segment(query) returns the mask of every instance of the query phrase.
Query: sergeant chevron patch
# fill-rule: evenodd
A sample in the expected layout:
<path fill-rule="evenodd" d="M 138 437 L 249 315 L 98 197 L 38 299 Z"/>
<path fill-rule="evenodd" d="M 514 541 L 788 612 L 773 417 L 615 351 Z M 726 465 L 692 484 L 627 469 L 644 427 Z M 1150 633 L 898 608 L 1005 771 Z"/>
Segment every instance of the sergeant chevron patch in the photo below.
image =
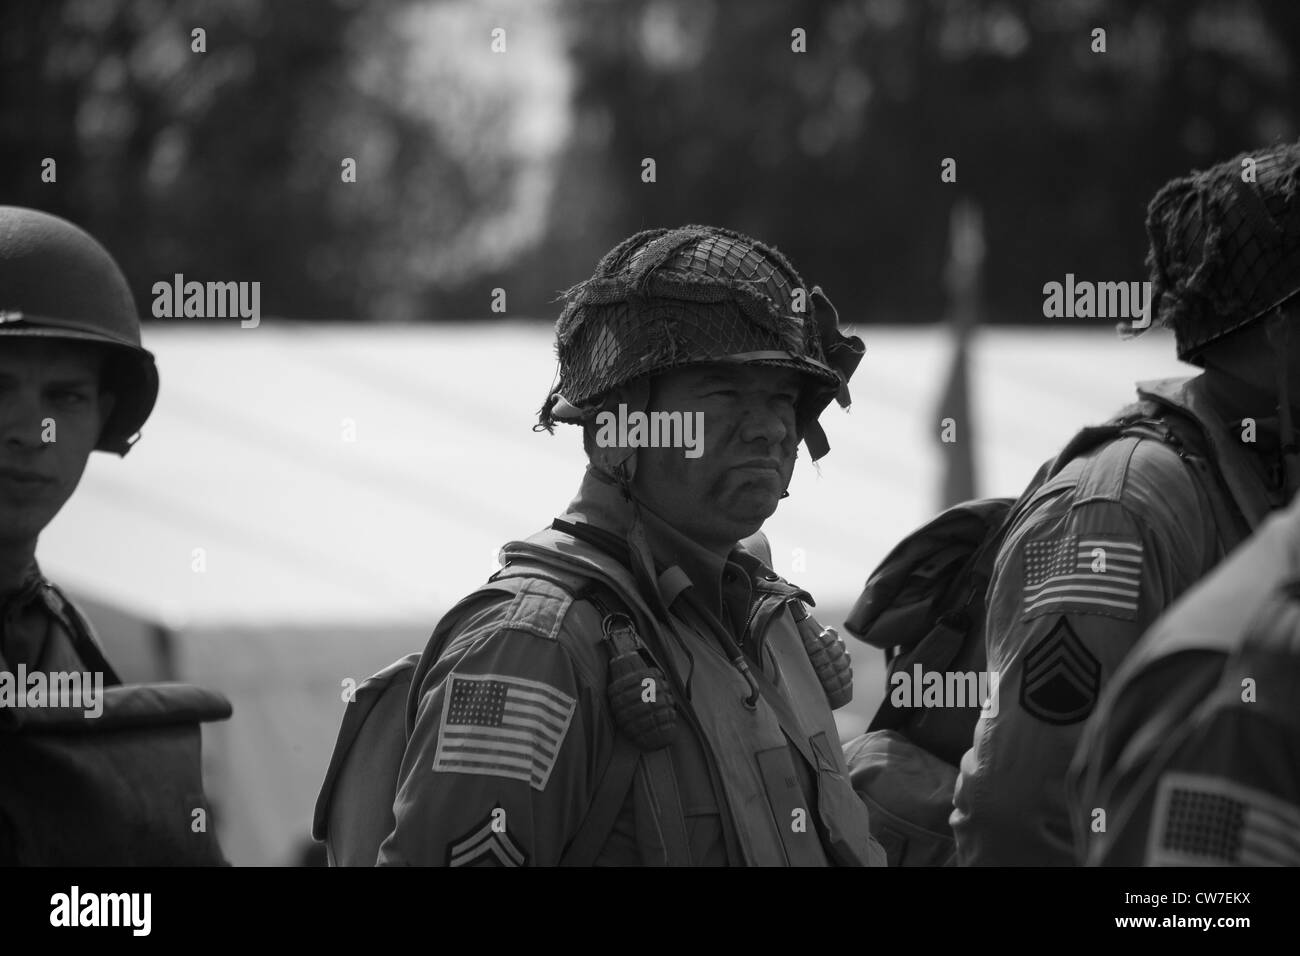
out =
<path fill-rule="evenodd" d="M 444 697 L 441 724 L 433 771 L 498 776 L 526 781 L 538 791 L 545 789 L 576 707 L 574 698 L 545 683 L 501 675 L 451 675 Z"/>
<path fill-rule="evenodd" d="M 1062 617 L 1047 635 L 1026 654 L 1020 693 L 1020 705 L 1030 714 L 1047 723 L 1065 725 L 1082 721 L 1090 714 L 1096 702 L 1100 686 L 1101 664 L 1074 631 L 1067 617 Z"/>
<path fill-rule="evenodd" d="M 522 867 L 527 863 L 527 856 L 510 837 L 505 827 L 498 822 L 505 819 L 502 810 L 498 807 L 488 814 L 487 818 L 464 835 L 448 845 L 447 854 L 447 864 L 452 867 L 478 866 Z"/>
<path fill-rule="evenodd" d="M 1136 618 L 1142 577 L 1143 546 L 1137 538 L 1089 533 L 1067 535 L 1053 539 L 1028 542 L 1024 555 L 1023 620 L 1054 613 L 1073 612 L 1100 614 L 1131 620 Z"/>

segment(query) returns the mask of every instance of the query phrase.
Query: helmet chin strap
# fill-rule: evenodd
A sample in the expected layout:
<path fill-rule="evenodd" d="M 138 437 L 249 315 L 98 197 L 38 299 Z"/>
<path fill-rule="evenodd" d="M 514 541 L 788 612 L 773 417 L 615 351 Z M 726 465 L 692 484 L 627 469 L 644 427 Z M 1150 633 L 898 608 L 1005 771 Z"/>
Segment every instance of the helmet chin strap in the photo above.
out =
<path fill-rule="evenodd" d="M 643 595 L 657 614 L 666 620 L 669 613 L 659 597 L 657 578 L 654 570 L 642 512 L 642 504 L 633 487 L 637 463 L 637 449 L 633 447 L 608 446 L 593 448 L 592 465 L 601 476 L 615 485 L 631 509 L 631 518 L 626 536 L 632 566 L 630 569 Z M 644 378 L 621 387 L 602 405 L 602 411 L 615 411 L 620 404 L 625 405 L 628 412 L 645 412 L 649 406 L 650 388 L 648 379 Z"/>
<path fill-rule="evenodd" d="M 1296 443 L 1290 389 L 1290 368 L 1292 364 L 1291 352 L 1293 336 L 1284 311 L 1279 307 L 1267 326 L 1267 334 L 1273 353 L 1279 421 L 1279 438 L 1286 494 L 1289 501 L 1300 489 L 1300 450 Z"/>
<path fill-rule="evenodd" d="M 641 502 L 632 487 L 632 478 L 635 471 L 635 454 L 615 467 L 612 477 L 631 509 L 631 518 L 626 536 L 632 563 L 632 572 L 644 595 L 652 602 L 657 612 L 662 610 L 665 616 L 667 609 L 657 599 L 659 594 L 657 576 L 654 572 L 648 539 L 646 535 Z"/>

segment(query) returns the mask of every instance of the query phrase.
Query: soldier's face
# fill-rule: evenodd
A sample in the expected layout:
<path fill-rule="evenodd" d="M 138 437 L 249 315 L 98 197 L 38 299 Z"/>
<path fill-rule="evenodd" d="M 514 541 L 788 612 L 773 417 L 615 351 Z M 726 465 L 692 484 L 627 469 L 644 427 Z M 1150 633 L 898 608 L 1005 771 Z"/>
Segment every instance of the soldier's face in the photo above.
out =
<path fill-rule="evenodd" d="M 113 405 L 112 396 L 99 392 L 103 353 L 92 344 L 0 336 L 0 547 L 23 547 L 33 541 L 73 493 Z"/>
<path fill-rule="evenodd" d="M 708 547 L 727 547 L 758 530 L 775 509 L 790 480 L 797 450 L 796 406 L 802 381 L 798 373 L 787 369 L 725 364 L 694 366 L 666 373 L 652 382 L 649 412 L 681 412 L 682 418 L 698 424 L 698 457 L 691 448 L 639 448 L 634 486 L 649 506 L 678 529 Z"/>

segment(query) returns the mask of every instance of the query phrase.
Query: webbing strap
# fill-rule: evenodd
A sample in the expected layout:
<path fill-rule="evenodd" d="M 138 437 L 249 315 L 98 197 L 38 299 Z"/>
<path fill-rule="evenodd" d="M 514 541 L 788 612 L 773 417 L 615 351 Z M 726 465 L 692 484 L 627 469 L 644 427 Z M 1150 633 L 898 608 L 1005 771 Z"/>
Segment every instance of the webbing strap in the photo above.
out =
<path fill-rule="evenodd" d="M 602 776 L 582 824 L 561 857 L 559 866 L 586 867 L 593 865 L 600 851 L 606 844 L 630 792 L 642 752 L 623 734 L 618 733 L 615 737 L 614 750 Z"/>
<path fill-rule="evenodd" d="M 61 608 L 71 627 L 71 635 L 75 649 L 83 663 L 93 671 L 98 671 L 103 674 L 105 686 L 116 686 L 122 683 L 121 678 L 110 664 L 92 635 L 89 622 L 59 588 L 50 582 L 45 582 L 61 603 Z"/>
<path fill-rule="evenodd" d="M 656 825 L 663 856 L 653 864 L 667 866 L 689 866 L 692 862 L 683 806 L 669 747 L 643 753 L 642 772 L 640 776 L 654 809 L 653 820 Z"/>
<path fill-rule="evenodd" d="M 691 864 L 690 845 L 686 827 L 684 810 L 669 746 L 644 753 L 623 732 L 615 730 L 613 750 L 582 823 L 560 860 L 560 866 L 591 866 L 607 843 L 619 816 L 638 777 L 638 770 L 652 808 L 662 856 L 652 863 L 669 866 L 686 866 Z M 612 614 L 621 614 L 633 622 L 634 616 L 612 589 L 598 582 L 593 582 L 574 599 L 587 601 L 598 611 L 603 621 Z"/>

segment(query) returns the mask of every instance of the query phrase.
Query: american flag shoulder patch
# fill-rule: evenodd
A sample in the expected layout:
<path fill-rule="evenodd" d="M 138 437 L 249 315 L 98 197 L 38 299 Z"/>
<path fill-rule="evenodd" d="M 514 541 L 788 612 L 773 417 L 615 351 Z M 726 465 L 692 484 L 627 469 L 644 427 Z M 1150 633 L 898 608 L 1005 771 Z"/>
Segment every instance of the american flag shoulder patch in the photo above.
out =
<path fill-rule="evenodd" d="M 539 792 L 545 788 L 572 719 L 576 704 L 575 698 L 546 683 L 503 675 L 477 675 L 451 674 L 444 698 L 439 736 L 433 767 L 433 771 L 497 776 L 525 781 Z"/>
<path fill-rule="evenodd" d="M 1147 865 L 1182 866 L 1192 865 L 1281 866 L 1300 866 L 1300 807 L 1260 790 L 1216 776 L 1169 771 L 1158 781 L 1147 851 Z"/>
<path fill-rule="evenodd" d="M 1028 542 L 1024 551 L 1023 620 L 1054 613 L 1075 612 L 1099 614 L 1131 620 L 1137 616 L 1143 569 L 1143 546 L 1137 538 L 1113 534 L 1069 534 L 1058 537 Z"/>

